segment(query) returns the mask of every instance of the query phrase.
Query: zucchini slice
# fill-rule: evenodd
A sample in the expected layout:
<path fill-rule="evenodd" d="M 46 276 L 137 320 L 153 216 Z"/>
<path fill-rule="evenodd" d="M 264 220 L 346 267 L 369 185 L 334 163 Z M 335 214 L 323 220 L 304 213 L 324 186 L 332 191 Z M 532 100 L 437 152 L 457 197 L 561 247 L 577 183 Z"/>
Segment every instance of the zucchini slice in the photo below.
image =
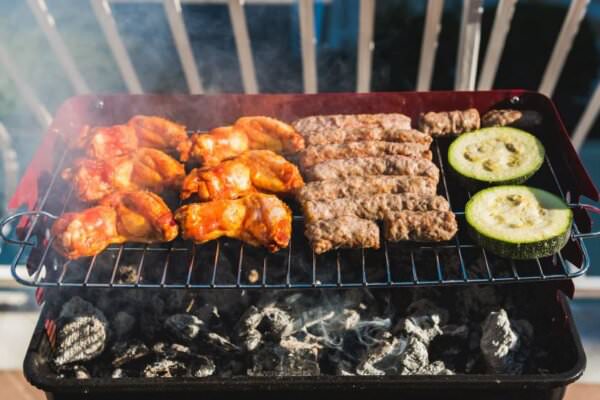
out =
<path fill-rule="evenodd" d="M 546 191 L 525 186 L 508 185 L 492 187 L 476 193 L 468 202 L 465 209 L 465 215 L 471 237 L 482 247 L 499 256 L 515 259 L 530 259 L 552 255 L 562 249 L 569 239 L 573 217 L 572 211 L 562 199 Z"/>
<path fill-rule="evenodd" d="M 507 127 L 490 127 L 463 134 L 450 145 L 448 152 L 448 160 L 451 167 L 455 172 L 465 178 L 467 184 L 473 187 L 480 187 L 484 184 L 499 185 L 516 184 L 523 183 L 540 168 L 544 160 L 545 151 L 543 146 L 537 138 L 529 133 L 515 128 Z"/>

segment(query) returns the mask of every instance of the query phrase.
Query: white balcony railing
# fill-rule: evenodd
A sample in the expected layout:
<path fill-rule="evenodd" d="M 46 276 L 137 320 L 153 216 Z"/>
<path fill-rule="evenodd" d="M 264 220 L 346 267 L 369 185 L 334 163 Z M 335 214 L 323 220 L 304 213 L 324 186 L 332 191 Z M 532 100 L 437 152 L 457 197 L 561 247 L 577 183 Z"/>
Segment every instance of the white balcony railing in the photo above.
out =
<path fill-rule="evenodd" d="M 109 46 L 127 90 L 132 94 L 143 93 L 143 88 L 120 35 L 111 10 L 111 3 L 162 3 L 190 94 L 199 94 L 203 92 L 203 82 L 198 70 L 182 14 L 181 4 L 222 4 L 228 6 L 239 62 L 244 92 L 258 94 L 259 90 L 245 15 L 245 4 L 289 4 L 298 6 L 304 92 L 313 93 L 318 91 L 316 44 L 314 29 L 314 0 L 90 0 L 93 10 Z M 461 23 L 456 65 L 455 89 L 468 90 L 486 90 L 492 88 L 515 10 L 516 0 L 499 0 L 480 74 L 477 70 L 479 56 L 483 0 L 463 0 Z M 552 96 L 582 20 L 586 13 L 589 0 L 572 0 L 564 18 L 561 29 L 548 62 L 538 90 L 548 96 Z M 88 93 L 89 88 L 56 27 L 56 23 L 44 0 L 27 0 L 28 5 L 76 93 Z M 415 90 L 430 90 L 444 2 L 440 0 L 428 0 Z M 360 0 L 360 8 L 357 47 L 357 67 L 356 92 L 368 92 L 370 87 L 376 0 Z M 41 126 L 46 127 L 51 121 L 50 113 L 12 61 L 11 57 L 0 41 L 0 63 L 14 82 L 23 99 Z M 573 144 L 579 150 L 600 111 L 600 85 L 598 85 L 574 129 Z M 2 154 L 7 185 L 5 193 L 12 193 L 18 172 L 10 148 L 10 138 L 0 124 L 0 145 L 9 151 Z M 600 281 L 594 280 L 582 281 L 581 288 L 600 296 Z"/>

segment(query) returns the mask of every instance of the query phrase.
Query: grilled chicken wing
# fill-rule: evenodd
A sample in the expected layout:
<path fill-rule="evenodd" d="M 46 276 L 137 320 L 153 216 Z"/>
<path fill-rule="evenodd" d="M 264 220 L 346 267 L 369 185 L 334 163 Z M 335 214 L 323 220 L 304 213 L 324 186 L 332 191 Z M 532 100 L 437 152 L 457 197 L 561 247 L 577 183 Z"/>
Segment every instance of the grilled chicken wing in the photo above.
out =
<path fill-rule="evenodd" d="M 127 124 L 102 127 L 94 127 L 84 126 L 79 136 L 77 147 L 84 150 L 87 157 L 101 160 L 129 154 L 143 147 L 152 148 L 167 151 L 177 150 L 181 152 L 186 152 L 189 144 L 185 126 L 176 123 L 160 117 L 139 115 L 131 118 Z"/>
<path fill-rule="evenodd" d="M 216 166 L 221 161 L 237 156 L 250 149 L 260 149 L 271 150 L 277 153 L 294 153 L 304 148 L 304 139 L 290 125 L 270 117 L 254 116 L 256 117 L 244 117 L 237 120 L 233 126 L 222 127 L 214 129 L 207 133 L 193 135 L 188 144 L 186 152 L 185 146 L 181 146 L 181 160 L 195 159 L 201 162 L 204 167 Z"/>
<path fill-rule="evenodd" d="M 204 166 L 214 166 L 218 164 L 223 160 L 234 157 L 241 154 L 249 149 L 248 137 L 244 132 L 237 130 L 230 126 L 213 129 L 207 133 L 195 134 L 191 137 L 186 151 L 182 150 L 180 154 L 180 160 L 185 162 L 191 159 L 199 161 Z"/>
<path fill-rule="evenodd" d="M 178 228 L 171 211 L 160 197 L 152 193 L 144 191 L 132 191 L 130 192 L 118 192 L 104 199 L 101 205 L 78 212 L 66 213 L 53 224 L 52 233 L 54 237 L 53 246 L 62 255 L 70 259 L 97 255 L 109 245 L 131 241 L 149 243 L 171 241 L 178 235 Z"/>
<path fill-rule="evenodd" d="M 171 211 L 160 196 L 154 193 L 146 191 L 127 191 L 113 193 L 102 200 L 101 205 L 109 206 L 115 210 L 117 215 L 117 231 L 129 241 L 149 243 L 158 242 L 167 242 L 172 240 L 178 235 L 178 227 L 174 219 Z"/>
<path fill-rule="evenodd" d="M 248 137 L 251 149 L 265 149 L 280 153 L 288 154 L 297 152 L 304 149 L 304 138 L 290 125 L 273 118 L 262 116 L 241 117 L 234 123 L 234 128 L 243 131 Z"/>
<path fill-rule="evenodd" d="M 125 238 L 119 235 L 116 228 L 117 224 L 117 219 L 116 212 L 113 208 L 105 206 L 97 206 L 80 212 L 66 213 L 53 224 L 52 229 L 52 234 L 55 238 L 53 245 L 54 249 L 64 256 L 70 259 L 75 259 L 81 257 L 92 256 L 99 253 L 111 243 L 121 243 L 125 241 Z"/>
<path fill-rule="evenodd" d="M 96 127 L 92 128 L 86 125 L 82 129 L 78 140 L 77 147 L 81 149 L 85 149 L 85 155 L 90 158 L 102 160 L 132 153 L 138 148 L 138 139 L 135 129 L 128 125 L 117 125 L 105 127 Z"/>
<path fill-rule="evenodd" d="M 197 243 L 203 243 L 224 236 L 241 240 L 254 246 L 265 246 L 269 251 L 273 252 L 288 246 L 291 235 L 292 214 L 287 205 L 275 196 L 258 193 L 254 193 L 240 199 L 234 200 L 220 200 L 204 203 L 196 203 L 183 206 L 176 211 L 175 218 L 180 226 L 183 238 L 192 240 Z"/>
<path fill-rule="evenodd" d="M 78 160 L 74 168 L 68 168 L 63 171 L 62 178 L 72 181 L 76 195 L 83 201 L 96 201 L 118 190 L 126 190 L 147 189 L 158 193 L 167 187 L 179 188 L 185 176 L 184 166 L 158 149 L 142 148 L 132 154 L 104 160 L 84 159 Z"/>
<path fill-rule="evenodd" d="M 206 201 L 224 199 L 234 199 L 258 190 L 280 194 L 293 192 L 305 185 L 297 167 L 282 157 L 268 150 L 254 150 L 245 153 L 234 159 L 223 162 L 213 168 L 195 169 L 188 174 L 184 180 L 181 193 L 181 199 L 188 199 L 192 194 L 197 193 L 201 201 Z"/>
<path fill-rule="evenodd" d="M 148 147 L 158 149 L 165 151 L 176 149 L 183 145 L 187 142 L 188 138 L 186 131 L 186 127 L 161 117 L 138 115 L 129 120 L 128 125 L 134 128 L 141 147 Z"/>

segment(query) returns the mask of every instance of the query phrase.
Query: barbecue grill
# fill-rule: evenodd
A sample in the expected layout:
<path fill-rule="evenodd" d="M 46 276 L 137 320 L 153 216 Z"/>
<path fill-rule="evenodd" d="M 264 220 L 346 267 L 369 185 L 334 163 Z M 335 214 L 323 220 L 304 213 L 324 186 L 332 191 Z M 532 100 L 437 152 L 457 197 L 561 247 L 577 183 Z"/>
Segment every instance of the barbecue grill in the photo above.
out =
<path fill-rule="evenodd" d="M 479 92 L 378 93 L 365 94 L 169 96 L 80 96 L 67 101 L 60 109 L 32 163 L 27 170 L 10 204 L 11 208 L 21 210 L 3 221 L 0 235 L 19 248 L 10 268 L 16 280 L 24 285 L 67 290 L 136 288 L 157 290 L 182 289 L 303 289 L 302 295 L 311 296 L 311 289 L 334 289 L 363 288 L 419 290 L 425 286 L 437 286 L 444 292 L 450 286 L 467 286 L 505 284 L 508 291 L 526 290 L 520 283 L 528 282 L 540 309 L 552 309 L 543 318 L 555 320 L 553 331 L 560 339 L 549 350 L 555 353 L 562 342 L 568 343 L 566 367 L 543 376 L 539 374 L 517 376 L 467 375 L 424 377 L 290 377 L 268 380 L 257 378 L 232 379 L 210 378 L 204 380 L 185 378 L 169 380 L 135 379 L 117 380 L 92 378 L 83 385 L 76 381 L 52 377 L 47 362 L 52 346 L 47 334 L 58 312 L 49 306 L 45 307 L 26 359 L 25 370 L 31 382 L 49 392 L 71 394 L 82 390 L 99 394 L 109 391 L 136 392 L 154 390 L 214 391 L 269 390 L 275 395 L 296 390 L 339 390 L 344 389 L 394 391 L 407 389 L 412 394 L 424 392 L 431 396 L 431 384 L 453 390 L 480 389 L 490 395 L 508 389 L 525 389 L 560 398 L 565 385 L 573 381 L 582 373 L 585 360 L 565 297 L 572 295 L 571 279 L 584 274 L 590 263 L 584 240 L 600 236 L 599 232 L 592 232 L 588 212 L 598 212 L 597 208 L 581 203 L 582 195 L 597 202 L 600 197 L 571 144 L 568 135 L 552 102 L 541 94 L 519 90 Z M 572 207 L 575 216 L 569 243 L 554 256 L 524 261 L 503 260 L 475 245 L 466 234 L 463 207 L 470 196 L 448 170 L 446 156 L 449 140 L 435 138 L 432 150 L 441 174 L 439 193 L 446 197 L 458 218 L 459 232 L 453 240 L 432 245 L 384 243 L 381 249 L 340 250 L 316 256 L 303 236 L 303 219 L 294 204 L 293 236 L 289 247 L 274 254 L 225 238 L 202 245 L 194 245 L 179 239 L 165 245 L 143 245 L 132 243 L 109 247 L 98 256 L 67 262 L 52 250 L 53 237 L 48 233 L 53 221 L 65 212 L 80 207 L 71 194 L 72 188 L 60 179 L 60 171 L 72 161 L 67 145 L 83 124 L 108 125 L 119 123 L 136 114 L 160 115 L 182 123 L 192 130 L 205 130 L 231 122 L 241 115 L 270 115 L 286 121 L 317 114 L 402 112 L 415 120 L 421 112 L 471 108 L 484 112 L 492 108 L 511 108 L 536 111 L 543 116 L 543 124 L 532 131 L 547 149 L 545 164 L 528 183 L 560 196 Z M 17 220 L 19 225 L 12 235 L 6 235 L 6 225 Z M 130 273 L 129 279 L 121 279 L 124 269 Z"/>

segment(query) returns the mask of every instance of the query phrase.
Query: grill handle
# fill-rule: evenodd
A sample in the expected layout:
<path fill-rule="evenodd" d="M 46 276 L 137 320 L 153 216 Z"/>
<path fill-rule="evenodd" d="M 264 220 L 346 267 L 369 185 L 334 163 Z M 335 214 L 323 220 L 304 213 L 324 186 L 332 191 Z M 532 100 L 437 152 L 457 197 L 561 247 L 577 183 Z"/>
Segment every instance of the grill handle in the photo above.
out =
<path fill-rule="evenodd" d="M 12 239 L 5 235 L 5 226 L 17 219 L 23 216 L 35 216 L 35 218 L 42 216 L 52 219 L 57 219 L 59 218 L 55 215 L 45 211 L 39 210 L 37 211 L 26 211 L 18 212 L 5 218 L 0 221 L 0 237 L 7 243 L 8 243 L 26 246 L 35 246 L 36 244 L 31 242 Z M 30 231 L 27 236 L 28 238 L 30 235 Z"/>
<path fill-rule="evenodd" d="M 572 208 L 580 208 L 588 212 L 598 215 L 600 215 L 600 208 L 594 205 L 579 203 L 568 205 Z M 576 239 L 587 239 L 600 238 L 600 231 L 596 231 L 598 232 L 576 233 L 572 234 L 572 237 Z"/>

